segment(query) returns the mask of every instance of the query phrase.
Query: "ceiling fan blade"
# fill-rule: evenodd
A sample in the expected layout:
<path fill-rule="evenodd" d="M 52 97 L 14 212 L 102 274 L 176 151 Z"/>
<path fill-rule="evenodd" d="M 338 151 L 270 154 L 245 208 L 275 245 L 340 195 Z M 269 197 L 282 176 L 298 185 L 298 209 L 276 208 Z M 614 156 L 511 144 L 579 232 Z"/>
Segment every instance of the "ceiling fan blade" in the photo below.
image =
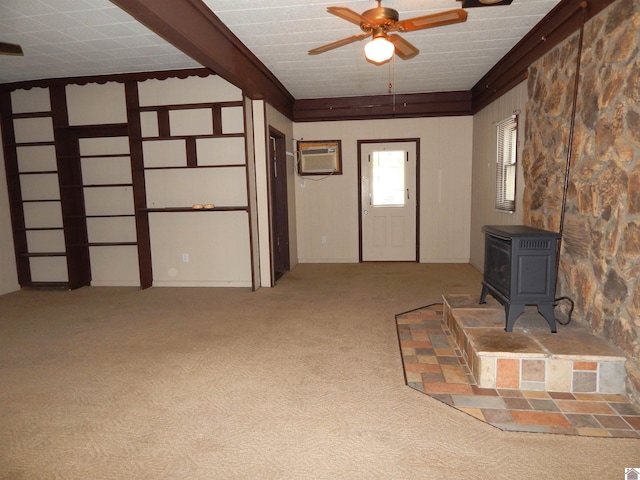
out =
<path fill-rule="evenodd" d="M 401 59 L 406 60 L 414 57 L 419 54 L 419 49 L 399 35 L 392 34 L 387 36 L 387 39 L 393 43 L 395 48 L 395 54 L 399 56 Z"/>
<path fill-rule="evenodd" d="M 413 31 L 423 29 L 447 25 L 466 21 L 467 17 L 467 12 L 462 9 L 455 9 L 437 13 L 403 20 L 396 23 L 393 29 L 403 32 Z"/>
<path fill-rule="evenodd" d="M 23 51 L 20 45 L 13 44 L 2 42 L 0 42 L 0 54 L 9 55 L 20 56 L 24 56 Z"/>
<path fill-rule="evenodd" d="M 366 23 L 366 19 L 356 12 L 348 8 L 344 7 L 339 7 L 331 6 L 326 9 L 330 13 L 359 26 L 363 23 Z"/>
<path fill-rule="evenodd" d="M 328 44 L 308 51 L 308 55 L 313 55 L 323 53 L 330 50 L 358 41 L 362 40 L 370 36 L 370 33 L 361 33 Z"/>

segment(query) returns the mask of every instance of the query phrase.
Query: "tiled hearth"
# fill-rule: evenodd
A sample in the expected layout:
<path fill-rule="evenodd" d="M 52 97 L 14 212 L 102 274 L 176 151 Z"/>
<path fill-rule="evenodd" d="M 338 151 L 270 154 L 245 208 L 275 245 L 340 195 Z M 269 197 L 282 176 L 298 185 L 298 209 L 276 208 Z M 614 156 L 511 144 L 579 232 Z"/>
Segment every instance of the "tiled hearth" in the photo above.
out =
<path fill-rule="evenodd" d="M 510 334 L 504 331 L 505 323 L 504 308 L 494 301 L 483 305 L 478 305 L 477 299 L 469 295 L 445 295 L 444 300 L 444 318 L 479 387 L 581 393 L 596 393 L 617 394 L 625 392 L 625 357 L 621 351 L 576 325 L 560 326 L 557 334 L 551 333 L 547 323 L 534 311 L 523 314 Z"/>
<path fill-rule="evenodd" d="M 624 357 L 620 351 L 587 332 L 575 323 L 565 326 L 558 325 L 558 334 L 550 334 L 547 322 L 534 310 L 528 310 L 517 320 L 512 333 L 504 332 L 505 317 L 504 308 L 490 297 L 485 305 L 477 305 L 478 297 L 471 295 L 445 295 L 444 304 L 398 315 L 396 319 L 407 384 L 417 390 L 503 430 L 554 433 L 577 435 L 640 438 L 640 408 L 631 403 L 624 393 L 625 381 Z"/>

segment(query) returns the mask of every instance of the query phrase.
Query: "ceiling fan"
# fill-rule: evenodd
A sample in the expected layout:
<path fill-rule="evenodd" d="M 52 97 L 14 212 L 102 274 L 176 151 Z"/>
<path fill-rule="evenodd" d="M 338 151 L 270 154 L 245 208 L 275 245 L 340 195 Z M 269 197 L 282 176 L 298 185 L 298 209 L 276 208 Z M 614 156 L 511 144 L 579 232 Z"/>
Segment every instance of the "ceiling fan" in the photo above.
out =
<path fill-rule="evenodd" d="M 313 55 L 323 53 L 369 37 L 373 38 L 365 47 L 365 56 L 369 62 L 379 65 L 384 64 L 392 58 L 395 52 L 403 61 L 414 57 L 420 52 L 417 48 L 399 35 L 388 33 L 393 32 L 408 32 L 452 24 L 467 21 L 467 12 L 462 9 L 455 9 L 403 20 L 399 20 L 399 15 L 396 10 L 381 6 L 381 0 L 377 0 L 378 6 L 360 14 L 346 7 L 328 7 L 327 11 L 332 14 L 359 26 L 363 32 L 308 51 L 308 54 Z"/>
<path fill-rule="evenodd" d="M 4 55 L 23 56 L 23 51 L 20 45 L 13 44 L 2 42 L 0 42 L 0 54 Z"/>

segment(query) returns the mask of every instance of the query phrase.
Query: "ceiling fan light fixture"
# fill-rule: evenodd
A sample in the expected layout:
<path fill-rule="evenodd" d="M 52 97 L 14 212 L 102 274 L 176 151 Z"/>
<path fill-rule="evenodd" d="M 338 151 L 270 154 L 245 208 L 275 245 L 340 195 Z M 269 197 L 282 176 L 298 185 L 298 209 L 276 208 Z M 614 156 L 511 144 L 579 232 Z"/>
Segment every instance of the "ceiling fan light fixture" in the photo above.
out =
<path fill-rule="evenodd" d="M 382 36 L 380 36 L 375 38 L 366 44 L 364 49 L 366 59 L 371 62 L 377 64 L 382 64 L 390 60 L 393 56 L 395 49 L 394 44 Z"/>

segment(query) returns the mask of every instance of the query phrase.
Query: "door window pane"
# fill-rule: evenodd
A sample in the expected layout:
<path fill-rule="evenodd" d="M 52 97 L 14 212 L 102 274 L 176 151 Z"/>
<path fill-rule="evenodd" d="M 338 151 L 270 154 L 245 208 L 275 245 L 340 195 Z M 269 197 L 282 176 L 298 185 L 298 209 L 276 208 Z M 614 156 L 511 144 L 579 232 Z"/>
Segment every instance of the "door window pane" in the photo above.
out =
<path fill-rule="evenodd" d="M 374 151 L 372 155 L 372 205 L 375 207 L 405 206 L 405 151 Z"/>

